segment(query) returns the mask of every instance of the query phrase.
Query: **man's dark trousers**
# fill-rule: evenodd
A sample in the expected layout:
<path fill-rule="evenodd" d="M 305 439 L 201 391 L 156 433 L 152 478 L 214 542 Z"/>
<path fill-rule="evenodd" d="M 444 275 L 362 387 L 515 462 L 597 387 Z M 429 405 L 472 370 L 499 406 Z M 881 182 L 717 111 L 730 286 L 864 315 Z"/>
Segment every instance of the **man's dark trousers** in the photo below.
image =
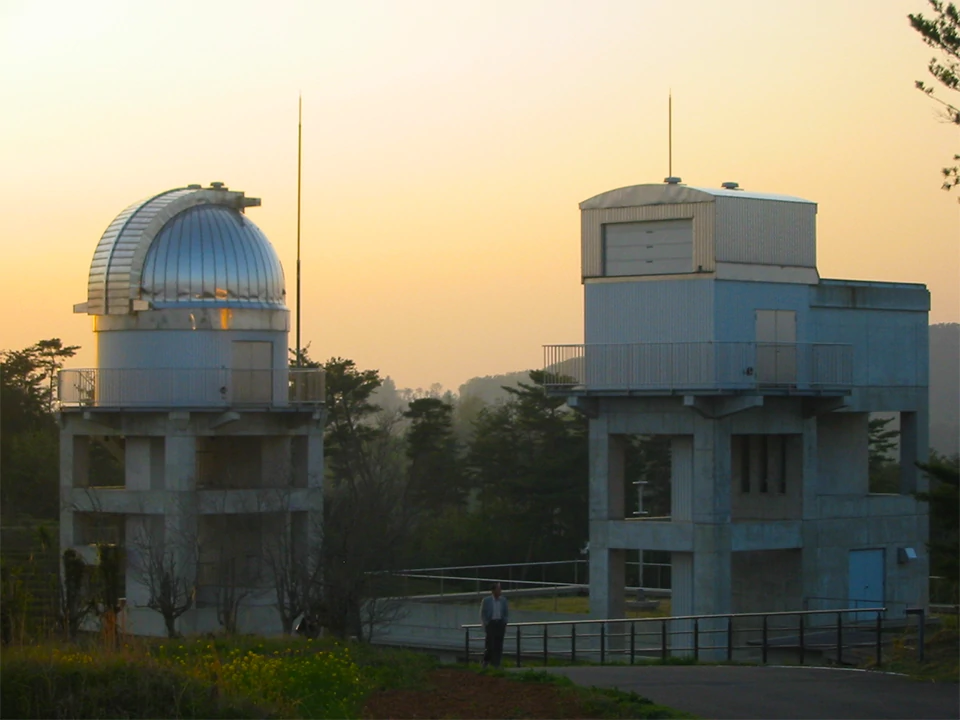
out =
<path fill-rule="evenodd" d="M 490 620 L 487 624 L 485 631 L 485 649 L 483 662 L 484 666 L 490 664 L 498 668 L 500 668 L 503 649 L 503 645 L 506 627 L 506 621 L 502 620 Z"/>

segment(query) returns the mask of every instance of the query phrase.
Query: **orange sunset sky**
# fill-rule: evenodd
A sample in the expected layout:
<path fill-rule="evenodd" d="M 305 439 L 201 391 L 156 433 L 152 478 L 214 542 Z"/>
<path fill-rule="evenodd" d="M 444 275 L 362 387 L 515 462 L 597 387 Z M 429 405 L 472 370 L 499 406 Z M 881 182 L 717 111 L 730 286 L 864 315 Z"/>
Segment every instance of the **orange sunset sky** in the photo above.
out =
<path fill-rule="evenodd" d="M 818 260 L 821 277 L 926 282 L 932 293 L 931 323 L 960 319 L 960 193 L 940 191 L 939 171 L 960 148 L 959 128 L 938 121 L 935 104 L 912 87 L 934 54 L 908 25 L 907 13 L 928 10 L 925 0 L 534 1 L 416 0 L 329 2 L 127 2 L 0 0 L 0 159 L 4 222 L 0 260 L 1 348 L 19 348 L 53 335 L 83 347 L 76 368 L 95 363 L 90 317 L 71 314 L 72 304 L 86 300 L 87 267 L 99 237 L 112 218 L 131 202 L 172 187 L 220 180 L 264 201 L 248 215 L 271 238 L 285 266 L 289 304 L 294 310 L 297 96 L 303 91 L 303 335 L 315 357 L 344 356 L 413 388 L 439 382 L 454 389 L 470 377 L 540 366 L 542 343 L 582 342 L 578 201 L 614 187 L 662 180 L 667 173 L 667 94 L 674 95 L 674 172 L 689 184 L 713 186 L 732 179 L 746 189 L 803 196 L 818 202 Z"/>

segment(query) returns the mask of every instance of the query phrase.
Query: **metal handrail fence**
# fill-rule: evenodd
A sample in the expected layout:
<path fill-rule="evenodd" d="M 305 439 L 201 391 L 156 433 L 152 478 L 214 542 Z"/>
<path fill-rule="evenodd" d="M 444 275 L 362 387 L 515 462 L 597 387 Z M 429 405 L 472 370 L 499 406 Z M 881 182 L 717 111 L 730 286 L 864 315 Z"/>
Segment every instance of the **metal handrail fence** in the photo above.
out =
<path fill-rule="evenodd" d="M 473 587 L 476 592 L 486 591 L 491 583 L 499 581 L 505 590 L 514 587 L 533 587 L 556 588 L 585 587 L 588 582 L 588 559 L 577 559 L 568 560 L 510 563 L 413 568 L 385 572 L 397 578 L 439 580 L 440 596 L 444 595 L 450 584 Z M 636 575 L 645 590 L 669 592 L 669 583 L 664 584 L 664 574 L 669 578 L 670 563 L 659 563 L 628 561 L 626 567 L 635 569 Z M 540 580 L 515 579 L 515 571 L 539 567 L 541 575 Z M 656 571 L 655 583 L 643 584 L 650 568 Z M 561 572 L 551 572 L 552 578 L 547 578 L 548 570 Z"/>
<path fill-rule="evenodd" d="M 876 607 L 877 599 L 856 598 L 846 597 L 846 598 L 822 596 L 804 596 L 803 601 L 804 610 L 822 610 L 855 609 L 859 607 L 869 608 Z M 905 615 L 907 609 L 912 606 L 908 602 L 891 600 L 885 598 L 882 602 L 892 617 L 894 615 Z"/>
<path fill-rule="evenodd" d="M 60 407 L 145 407 L 166 406 L 189 407 L 222 407 L 306 405 L 317 405 L 325 402 L 325 376 L 323 368 L 286 368 L 275 370 L 262 370 L 215 368 L 91 368 L 87 369 L 64 369 L 59 372 L 58 397 Z"/>
<path fill-rule="evenodd" d="M 584 388 L 590 390 L 679 391 L 754 390 L 781 387 L 815 390 L 847 390 L 853 383 L 853 348 L 849 344 L 813 343 L 705 342 L 667 343 L 617 343 L 544 346 L 545 385 L 549 388 Z"/>
<path fill-rule="evenodd" d="M 804 664 L 809 650 L 836 650 L 836 664 L 842 664 L 844 647 L 874 645 L 876 666 L 882 666 L 882 638 L 885 607 L 676 616 L 657 618 L 630 618 L 510 623 L 508 628 L 514 631 L 510 640 L 515 646 L 515 664 L 520 668 L 523 657 L 541 656 L 545 666 L 552 657 L 574 662 L 594 656 L 604 665 L 611 656 L 627 657 L 631 666 L 638 658 L 658 658 L 664 662 L 675 653 L 697 660 L 705 652 L 723 656 L 728 661 L 734 660 L 734 650 L 750 650 L 753 655 L 759 649 L 761 662 L 767 664 L 771 648 L 784 647 L 798 650 L 800 665 Z M 863 640 L 865 626 L 849 623 L 844 627 L 843 617 L 852 613 L 872 613 L 876 617 L 868 631 L 872 638 L 868 641 Z M 464 624 L 464 659 L 469 664 L 473 640 L 483 640 L 483 632 L 471 639 L 471 631 L 482 630 L 481 624 Z M 737 630 L 760 631 L 759 641 L 736 643 Z M 808 617 L 835 616 L 835 624 L 809 626 Z M 760 627 L 735 628 L 736 620 L 760 619 Z M 795 633 L 796 643 L 784 643 L 785 633 Z M 550 634 L 550 629 L 567 628 L 568 634 Z M 770 620 L 783 620 L 799 618 L 792 626 Z M 598 628 L 598 632 L 578 632 L 578 628 Z M 650 635 L 657 639 L 652 645 L 643 644 Z M 721 643 L 709 643 L 714 636 L 720 636 Z M 557 650 L 557 641 L 563 641 L 564 649 Z M 656 628 L 650 632 L 643 629 L 651 626 Z M 845 628 L 852 636 L 845 639 Z M 550 650 L 550 641 L 554 641 L 554 649 Z M 779 639 L 780 644 L 770 644 Z"/>

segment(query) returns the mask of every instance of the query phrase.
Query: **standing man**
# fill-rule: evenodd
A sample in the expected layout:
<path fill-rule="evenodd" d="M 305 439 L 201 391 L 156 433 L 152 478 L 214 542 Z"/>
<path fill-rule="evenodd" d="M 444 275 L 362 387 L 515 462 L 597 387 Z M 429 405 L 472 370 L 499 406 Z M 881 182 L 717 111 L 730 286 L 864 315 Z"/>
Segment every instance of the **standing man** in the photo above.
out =
<path fill-rule="evenodd" d="M 492 586 L 490 595 L 484 598 L 481 604 L 480 618 L 485 631 L 485 648 L 482 666 L 487 667 L 490 663 L 495 667 L 500 667 L 503 648 L 503 644 L 508 617 L 508 606 L 507 599 L 501 595 L 501 587 L 499 582 L 495 582 Z"/>

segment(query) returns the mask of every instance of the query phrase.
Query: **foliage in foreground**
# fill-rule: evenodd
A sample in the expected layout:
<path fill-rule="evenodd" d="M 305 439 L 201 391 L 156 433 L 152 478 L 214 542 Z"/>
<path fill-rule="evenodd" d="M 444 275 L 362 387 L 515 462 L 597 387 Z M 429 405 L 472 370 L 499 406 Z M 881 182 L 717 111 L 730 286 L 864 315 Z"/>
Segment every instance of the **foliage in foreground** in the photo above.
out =
<path fill-rule="evenodd" d="M 3 717 L 32 718 L 148 718 L 295 717 L 328 718 L 355 717 L 371 685 L 345 647 L 332 644 L 316 650 L 311 643 L 260 644 L 246 647 L 241 643 L 191 641 L 169 645 L 124 645 L 120 650 L 43 647 L 6 650 L 0 664 L 0 709 Z"/>
<path fill-rule="evenodd" d="M 942 627 L 926 636 L 924 645 L 925 653 L 924 663 L 919 662 L 917 655 L 916 635 L 912 632 L 895 641 L 888 657 L 884 659 L 883 670 L 902 673 L 918 680 L 937 682 L 960 682 L 960 632 L 958 632 L 958 618 L 954 616 L 942 616 Z"/>

